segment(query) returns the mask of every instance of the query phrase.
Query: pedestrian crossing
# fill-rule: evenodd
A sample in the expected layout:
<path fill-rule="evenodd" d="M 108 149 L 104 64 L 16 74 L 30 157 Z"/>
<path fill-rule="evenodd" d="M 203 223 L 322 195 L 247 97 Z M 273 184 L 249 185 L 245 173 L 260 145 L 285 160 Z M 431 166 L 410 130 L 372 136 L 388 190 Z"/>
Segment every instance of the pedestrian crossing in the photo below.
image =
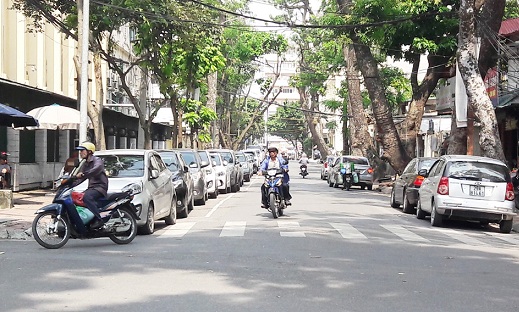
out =
<path fill-rule="evenodd" d="M 278 220 L 268 224 L 262 223 L 249 223 L 245 221 L 228 221 L 223 224 L 213 225 L 208 228 L 206 222 L 196 221 L 180 222 L 172 226 L 168 226 L 155 232 L 154 236 L 158 238 L 179 238 L 188 237 L 192 233 L 208 232 L 212 234 L 218 232 L 218 237 L 225 238 L 253 236 L 257 234 L 273 233 L 278 236 L 290 238 L 302 238 L 320 236 L 335 236 L 339 239 L 352 242 L 364 242 L 386 240 L 396 240 L 407 242 L 425 244 L 440 244 L 444 245 L 457 244 L 462 244 L 474 246 L 495 246 L 496 244 L 506 246 L 519 246 L 519 235 L 484 231 L 467 231 L 455 229 L 392 224 L 357 224 L 333 222 L 328 223 L 324 222 L 316 224 L 307 224 L 303 222 L 284 220 Z"/>

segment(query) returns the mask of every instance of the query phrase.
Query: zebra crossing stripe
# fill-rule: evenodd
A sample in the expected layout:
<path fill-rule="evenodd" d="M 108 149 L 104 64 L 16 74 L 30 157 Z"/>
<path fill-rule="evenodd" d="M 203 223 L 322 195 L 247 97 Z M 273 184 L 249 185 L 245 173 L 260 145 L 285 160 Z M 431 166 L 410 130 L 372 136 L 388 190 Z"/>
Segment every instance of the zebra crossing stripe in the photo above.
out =
<path fill-rule="evenodd" d="M 298 222 L 288 221 L 278 221 L 278 227 L 282 230 L 288 230 L 286 231 L 282 231 L 280 232 L 280 236 L 285 237 L 306 237 L 305 233 L 301 231 L 293 231 L 300 228 L 300 226 Z"/>
<path fill-rule="evenodd" d="M 516 235 L 505 234 L 501 233 L 483 232 L 486 234 L 503 241 L 510 243 L 514 245 L 519 245 L 519 239 L 514 236 Z"/>
<path fill-rule="evenodd" d="M 436 230 L 446 235 L 463 243 L 470 245 L 489 245 L 477 239 L 463 233 L 448 229 L 439 229 L 437 228 Z"/>
<path fill-rule="evenodd" d="M 172 226 L 171 226 L 167 229 L 161 234 L 157 237 L 182 237 L 194 226 L 196 222 L 185 222 L 181 223 L 178 223 Z"/>
<path fill-rule="evenodd" d="M 224 226 L 220 234 L 220 237 L 231 237 L 244 236 L 246 226 L 246 222 L 244 221 L 227 221 Z"/>
<path fill-rule="evenodd" d="M 401 226 L 395 225 L 382 225 L 380 226 L 401 238 L 406 241 L 421 242 L 429 242 L 429 240 L 418 235 L 412 232 Z"/>
<path fill-rule="evenodd" d="M 367 237 L 350 224 L 338 223 L 330 223 L 331 226 L 338 231 L 338 232 L 343 238 L 354 239 L 367 239 Z"/>

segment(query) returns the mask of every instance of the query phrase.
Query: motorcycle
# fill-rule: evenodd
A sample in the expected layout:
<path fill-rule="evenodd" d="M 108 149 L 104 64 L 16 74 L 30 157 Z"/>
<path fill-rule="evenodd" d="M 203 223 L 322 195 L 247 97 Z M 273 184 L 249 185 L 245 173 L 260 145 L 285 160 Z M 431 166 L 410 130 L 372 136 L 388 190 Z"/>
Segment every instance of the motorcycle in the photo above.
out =
<path fill-rule="evenodd" d="M 286 208 L 286 204 L 284 199 L 281 195 L 281 187 L 283 182 L 284 174 L 284 169 L 270 169 L 263 173 L 265 176 L 265 180 L 264 182 L 267 189 L 268 196 L 269 200 L 269 208 L 274 218 L 278 218 L 279 216 L 283 216 L 284 212 L 282 211 Z"/>
<path fill-rule="evenodd" d="M 346 168 L 341 168 L 340 170 L 342 177 L 343 181 L 342 186 L 343 191 L 345 189 L 349 191 L 352 185 L 354 185 L 356 182 L 356 177 L 357 173 L 355 172 L 347 171 Z"/>
<path fill-rule="evenodd" d="M 304 178 L 308 175 L 307 166 L 305 165 L 301 165 L 300 168 L 300 173 L 298 174 L 302 175 L 303 179 Z"/>
<path fill-rule="evenodd" d="M 109 237 L 115 244 L 129 244 L 137 235 L 137 220 L 141 219 L 137 216 L 136 208 L 131 202 L 134 196 L 141 192 L 140 186 L 136 184 L 130 184 L 123 188 L 122 192 L 110 194 L 108 196 L 97 201 L 99 209 L 104 224 L 100 229 L 91 228 L 90 223 L 94 218 L 93 213 L 87 209 L 82 201 L 82 193 L 73 191 L 73 184 L 76 178 L 64 177 L 58 189 L 52 203 L 37 210 L 35 219 L 32 224 L 32 232 L 35 239 L 41 246 L 50 249 L 57 249 L 63 247 L 70 238 L 77 239 L 87 239 L 103 237 Z"/>

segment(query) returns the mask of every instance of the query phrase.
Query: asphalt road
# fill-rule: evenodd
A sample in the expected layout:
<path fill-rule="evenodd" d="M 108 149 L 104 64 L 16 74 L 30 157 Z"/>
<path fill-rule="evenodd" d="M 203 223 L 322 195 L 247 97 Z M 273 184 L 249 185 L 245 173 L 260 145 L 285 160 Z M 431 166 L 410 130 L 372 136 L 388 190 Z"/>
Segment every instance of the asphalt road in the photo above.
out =
<path fill-rule="evenodd" d="M 274 220 L 269 212 L 260 208 L 260 177 L 255 177 L 237 193 L 221 195 L 204 206 L 196 206 L 187 219 L 180 219 L 176 225 L 166 226 L 159 221 L 156 233 L 150 236 L 138 236 L 130 245 L 116 245 L 107 239 L 87 240 L 71 240 L 60 250 L 46 250 L 33 241 L 0 241 L 0 311 L 304 311 L 519 311 L 519 299 L 517 286 L 519 279 L 519 236 L 515 234 L 500 234 L 495 227 L 483 228 L 470 223 L 450 222 L 443 228 L 432 228 L 428 222 L 389 207 L 387 194 L 357 189 L 348 192 L 328 187 L 325 181 L 320 180 L 317 165 L 311 165 L 307 180 L 297 176 L 297 164 L 291 164 L 293 206 L 286 210 L 286 216 Z"/>

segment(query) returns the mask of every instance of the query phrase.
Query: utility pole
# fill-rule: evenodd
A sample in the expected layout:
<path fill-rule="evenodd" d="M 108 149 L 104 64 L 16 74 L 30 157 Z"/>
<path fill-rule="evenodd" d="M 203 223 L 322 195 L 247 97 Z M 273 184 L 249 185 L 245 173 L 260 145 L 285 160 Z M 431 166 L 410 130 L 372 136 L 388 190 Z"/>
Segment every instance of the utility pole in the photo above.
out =
<path fill-rule="evenodd" d="M 83 142 L 87 141 L 88 119 L 88 64 L 89 42 L 89 0 L 78 0 L 78 12 L 82 12 L 82 19 L 79 19 L 78 29 L 80 29 L 78 41 L 81 47 L 81 57 L 80 61 L 81 66 L 80 89 L 80 96 L 79 100 L 80 116 L 79 139 L 80 144 Z"/>

